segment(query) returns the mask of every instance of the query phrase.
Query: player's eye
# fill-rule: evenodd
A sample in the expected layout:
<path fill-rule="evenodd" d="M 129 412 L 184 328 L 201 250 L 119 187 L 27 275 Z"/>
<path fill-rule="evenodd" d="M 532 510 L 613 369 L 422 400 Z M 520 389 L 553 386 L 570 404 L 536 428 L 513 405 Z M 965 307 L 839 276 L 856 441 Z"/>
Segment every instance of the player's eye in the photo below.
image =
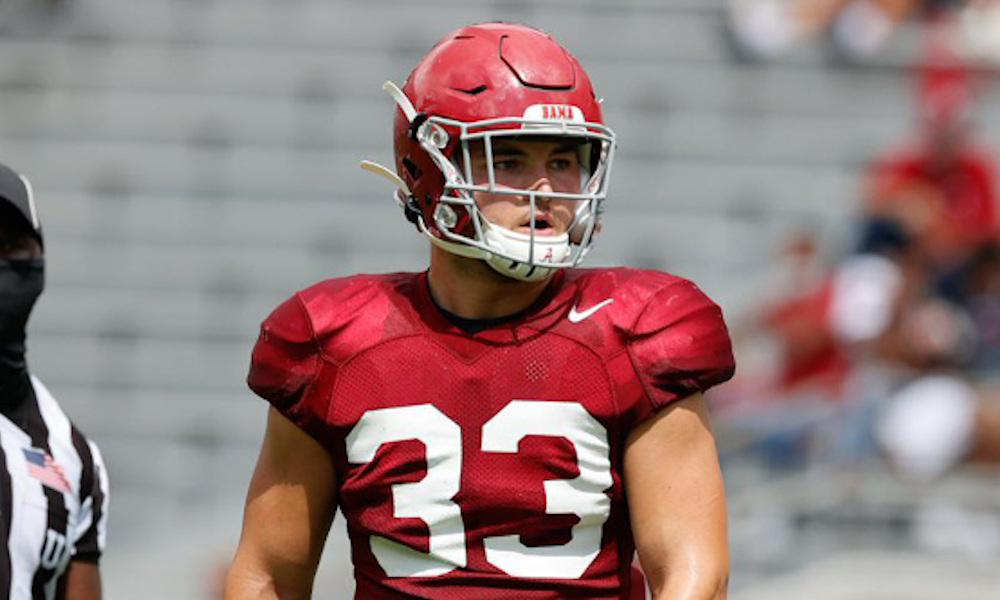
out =
<path fill-rule="evenodd" d="M 550 168 L 554 170 L 558 170 L 560 171 L 569 169 L 574 167 L 574 161 L 568 158 L 555 158 L 550 163 Z"/>
<path fill-rule="evenodd" d="M 505 172 L 509 173 L 514 172 L 520 168 L 520 162 L 515 159 L 504 158 L 494 160 L 493 164 L 495 171 Z"/>

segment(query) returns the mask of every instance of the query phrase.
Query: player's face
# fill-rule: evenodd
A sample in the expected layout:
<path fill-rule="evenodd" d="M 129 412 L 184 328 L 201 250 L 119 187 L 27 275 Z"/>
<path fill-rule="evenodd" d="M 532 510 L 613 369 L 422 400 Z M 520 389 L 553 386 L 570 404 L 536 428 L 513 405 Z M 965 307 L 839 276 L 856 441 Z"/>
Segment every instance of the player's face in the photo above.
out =
<path fill-rule="evenodd" d="M 41 247 L 27 224 L 14 209 L 0 200 L 0 259 L 9 260 L 20 260 L 36 258 L 41 255 Z"/>
<path fill-rule="evenodd" d="M 583 170 L 579 158 L 579 143 L 569 140 L 541 138 L 530 139 L 497 139 L 493 141 L 492 162 L 497 186 L 542 192 L 580 193 Z M 476 192 L 475 197 L 480 210 L 487 220 L 501 227 L 526 234 L 531 232 L 532 211 L 529 194 L 503 194 Z M 534 216 L 534 235 L 558 235 L 566 232 L 572 223 L 577 201 L 560 199 L 538 195 L 536 199 L 536 210 Z M 485 184 L 489 181 L 485 150 L 481 144 L 471 148 L 471 170 L 474 184 Z"/>

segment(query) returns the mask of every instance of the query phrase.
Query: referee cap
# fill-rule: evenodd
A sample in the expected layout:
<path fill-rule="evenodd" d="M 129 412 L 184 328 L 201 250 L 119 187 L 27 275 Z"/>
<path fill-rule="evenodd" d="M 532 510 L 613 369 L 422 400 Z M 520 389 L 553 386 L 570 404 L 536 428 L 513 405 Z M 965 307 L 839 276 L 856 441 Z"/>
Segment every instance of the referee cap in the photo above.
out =
<path fill-rule="evenodd" d="M 41 226 L 35 204 L 32 186 L 27 178 L 4 164 L 0 163 L 0 199 L 14 206 L 27 222 L 38 239 L 42 241 Z"/>

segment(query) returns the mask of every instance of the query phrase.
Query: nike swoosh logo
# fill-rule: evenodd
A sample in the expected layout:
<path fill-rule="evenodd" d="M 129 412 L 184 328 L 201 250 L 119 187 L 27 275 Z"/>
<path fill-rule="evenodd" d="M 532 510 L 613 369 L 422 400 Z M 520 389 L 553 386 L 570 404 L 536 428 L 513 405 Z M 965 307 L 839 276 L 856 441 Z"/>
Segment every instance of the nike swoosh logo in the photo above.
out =
<path fill-rule="evenodd" d="M 572 323 L 578 323 L 588 318 L 605 306 L 613 302 L 614 298 L 609 298 L 583 311 L 577 311 L 577 307 L 573 306 L 568 316 L 568 320 Z"/>

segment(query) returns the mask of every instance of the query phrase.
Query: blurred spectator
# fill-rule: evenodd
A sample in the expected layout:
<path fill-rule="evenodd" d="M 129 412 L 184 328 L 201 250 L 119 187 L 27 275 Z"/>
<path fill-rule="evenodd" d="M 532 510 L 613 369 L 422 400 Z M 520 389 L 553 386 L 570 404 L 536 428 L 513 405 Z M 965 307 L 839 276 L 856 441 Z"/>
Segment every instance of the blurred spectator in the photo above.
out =
<path fill-rule="evenodd" d="M 712 398 L 734 429 L 757 439 L 755 446 L 772 466 L 796 466 L 833 453 L 854 456 L 871 453 L 870 431 L 873 414 L 865 400 L 871 397 L 872 387 L 865 371 L 858 373 L 855 365 L 890 327 L 904 287 L 904 260 L 908 255 L 908 239 L 899 228 L 889 224 L 882 227 L 870 227 L 857 254 L 838 265 L 827 265 L 819 258 L 817 239 L 808 232 L 797 232 L 783 245 L 777 261 L 777 273 L 769 278 L 765 298 L 743 332 L 737 329 L 737 350 L 752 349 L 759 338 L 769 338 L 776 350 L 772 362 L 742 373 L 734 384 Z"/>
<path fill-rule="evenodd" d="M 770 382 L 764 386 L 770 396 L 784 399 L 818 398 L 824 401 L 839 401 L 844 394 L 852 363 L 861 348 L 875 345 L 890 328 L 905 290 L 922 284 L 919 262 L 909 235 L 894 222 L 873 220 L 866 225 L 855 253 L 835 265 L 825 265 L 818 255 L 817 241 L 811 233 L 795 232 L 780 250 L 777 273 L 770 277 L 763 300 L 746 331 L 737 331 L 742 335 L 765 335 L 775 343 L 777 355 Z"/>
<path fill-rule="evenodd" d="M 888 398 L 877 425 L 876 431 L 879 443 L 892 465 L 904 476 L 919 480 L 931 480 L 941 476 L 968 455 L 972 446 L 978 401 L 975 389 L 961 378 L 942 374 L 917 378 Z"/>
<path fill-rule="evenodd" d="M 828 267 L 824 266 L 818 256 L 817 239 L 808 233 L 800 232 L 793 235 L 782 249 L 779 263 L 782 267 L 779 276 L 785 280 L 772 287 L 770 296 L 760 310 L 757 326 L 772 336 L 777 343 L 778 359 L 772 387 L 773 393 L 781 397 L 815 393 L 827 398 L 840 395 L 847 369 L 846 358 L 835 341 L 828 319 L 833 289 Z"/>
<path fill-rule="evenodd" d="M 877 417 L 875 433 L 880 448 L 890 464 L 901 477 L 918 481 L 933 481 L 963 463 L 1000 464 L 1000 392 L 994 383 L 977 384 L 960 371 L 931 373 L 919 376 L 899 387 L 885 399 Z"/>
<path fill-rule="evenodd" d="M 921 445 L 919 429 L 922 417 L 912 418 L 911 405 L 921 405 L 912 399 L 930 396 L 929 409 L 915 411 L 934 421 L 934 409 L 943 413 L 966 406 L 939 398 L 938 390 L 968 389 L 966 398 L 975 396 L 962 371 L 973 354 L 976 339 L 971 319 L 963 307 L 940 296 L 925 249 L 911 232 L 895 220 L 869 220 L 862 231 L 858 252 L 842 261 L 835 271 L 829 323 L 835 338 L 852 365 L 844 396 L 835 418 L 823 432 L 826 456 L 844 465 L 874 459 L 881 448 L 895 462 L 904 461 L 909 469 L 929 476 L 940 469 L 926 464 L 915 467 L 912 463 L 925 457 L 918 451 L 918 459 L 899 458 L 912 445 Z M 950 433 L 943 432 L 940 448 L 924 448 L 940 464 L 952 464 L 954 459 L 944 457 L 959 454 L 967 440 L 966 432 L 956 425 Z M 881 428 L 893 431 L 893 445 L 879 438 Z M 956 438 L 947 444 L 943 438 L 946 434 Z M 945 380 L 950 385 L 936 385 Z"/>
<path fill-rule="evenodd" d="M 851 61 L 863 60 L 878 52 L 902 23 L 917 15 L 938 23 L 957 9 L 965 9 L 967 4 L 973 4 L 980 14 L 996 14 L 993 10 L 998 0 L 861 0 L 730 0 L 728 30 L 737 50 L 747 58 L 762 59 L 774 58 L 803 41 L 825 33 L 837 55 Z M 977 49 L 997 44 L 995 30 L 979 21 L 967 34 L 977 40 L 972 46 Z M 953 25 L 949 20 L 947 26 L 951 30 Z M 963 32 L 968 28 L 953 28 Z"/>
<path fill-rule="evenodd" d="M 957 282 L 949 284 L 948 288 L 954 292 L 954 296 L 967 310 L 976 334 L 976 347 L 969 365 L 975 372 L 984 375 L 1000 372 L 1000 245 L 993 243 L 980 248 L 972 258 L 965 270 L 958 273 Z"/>
<path fill-rule="evenodd" d="M 897 309 L 906 290 L 921 286 L 923 282 L 919 256 L 910 236 L 894 221 L 876 219 L 866 223 L 860 235 L 855 253 L 843 260 L 833 274 L 831 307 L 829 321 L 839 345 L 855 348 L 874 345 L 890 327 Z"/>
<path fill-rule="evenodd" d="M 918 100 L 919 129 L 915 140 L 889 150 L 873 161 L 864 181 L 865 198 L 856 250 L 829 268 L 818 259 L 815 240 L 806 234 L 795 235 L 782 253 L 780 282 L 755 319 L 756 331 L 768 334 L 779 349 L 773 381 L 741 388 L 757 395 L 756 401 L 740 401 L 766 414 L 781 404 L 781 426 L 767 430 L 761 447 L 774 464 L 807 460 L 831 460 L 845 466 L 877 458 L 880 451 L 907 476 L 933 478 L 979 448 L 1000 448 L 1000 419 L 991 419 L 964 369 L 973 365 L 1000 367 L 1000 253 L 994 157 L 975 141 L 969 115 L 973 93 L 971 73 L 940 38 L 928 37 L 928 57 L 919 71 Z M 924 430 L 937 422 L 943 428 L 936 444 L 926 444 Z M 749 418 L 770 428 L 775 421 L 755 416 Z"/>
<path fill-rule="evenodd" d="M 973 93 L 971 72 L 946 48 L 930 47 L 927 64 L 921 69 L 918 96 L 918 128 L 914 138 L 876 158 L 869 169 L 865 186 L 866 218 L 896 221 L 905 228 L 926 255 L 937 275 L 944 275 L 949 271 L 963 268 L 979 250 L 997 239 L 998 217 L 995 156 L 975 138 L 970 115 Z"/>
<path fill-rule="evenodd" d="M 995 168 L 992 155 L 972 140 L 967 122 L 929 120 L 924 122 L 918 139 L 879 157 L 871 167 L 867 187 L 867 208 L 869 217 L 895 220 L 908 229 L 938 268 L 945 269 L 958 266 L 972 257 L 976 250 L 995 238 L 997 219 Z"/>
<path fill-rule="evenodd" d="M 958 25 L 958 29 L 960 37 L 959 42 L 962 54 L 970 59 L 996 63 L 1000 62 L 1000 0 L 968 0 L 966 9 L 961 12 Z"/>
<path fill-rule="evenodd" d="M 831 339 L 847 364 L 841 389 L 830 417 L 815 433 L 814 452 L 817 457 L 843 464 L 853 464 L 872 458 L 877 451 L 872 433 L 880 401 L 894 384 L 897 368 L 884 351 L 886 340 L 892 338 L 908 299 L 918 294 L 924 285 L 919 250 L 905 230 L 890 221 L 871 221 L 862 231 L 856 252 L 841 261 L 831 272 L 829 309 L 823 324 L 830 332 Z"/>

